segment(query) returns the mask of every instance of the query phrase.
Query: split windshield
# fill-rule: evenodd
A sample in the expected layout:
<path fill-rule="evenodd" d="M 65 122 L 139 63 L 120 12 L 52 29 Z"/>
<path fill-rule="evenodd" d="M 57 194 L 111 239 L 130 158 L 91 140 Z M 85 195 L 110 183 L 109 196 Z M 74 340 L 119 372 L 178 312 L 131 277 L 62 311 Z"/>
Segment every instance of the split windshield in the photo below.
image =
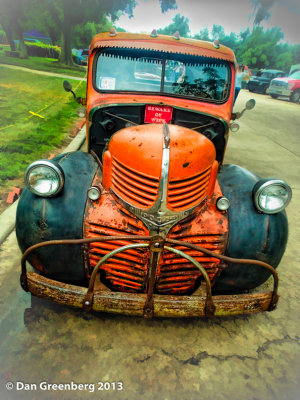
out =
<path fill-rule="evenodd" d="M 129 49 L 115 49 L 103 49 L 96 60 L 96 67 L 95 84 L 98 90 L 103 91 L 151 92 L 198 98 L 216 101 L 224 101 L 228 95 L 230 78 L 230 70 L 227 62 L 215 59 L 202 57 L 177 54 L 172 54 Z"/>

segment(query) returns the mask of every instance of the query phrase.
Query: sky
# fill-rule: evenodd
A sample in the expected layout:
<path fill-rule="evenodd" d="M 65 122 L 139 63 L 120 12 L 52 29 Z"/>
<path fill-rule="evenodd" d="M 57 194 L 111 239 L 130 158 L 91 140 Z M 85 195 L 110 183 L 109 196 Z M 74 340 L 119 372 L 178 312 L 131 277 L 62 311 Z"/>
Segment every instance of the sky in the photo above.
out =
<path fill-rule="evenodd" d="M 178 13 L 188 18 L 190 22 L 190 30 L 192 35 L 207 27 L 211 31 L 213 24 L 222 25 L 226 34 L 233 32 L 238 33 L 248 27 L 252 30 L 253 24 L 253 17 L 254 7 L 251 0 L 177 0 L 178 9 L 174 10 L 170 10 L 164 14 L 162 14 L 158 0 L 137 0 L 137 5 L 134 11 L 134 17 L 130 19 L 127 15 L 123 15 L 117 22 L 117 26 L 122 27 L 130 32 L 150 32 L 155 28 L 162 28 L 168 25 L 172 22 L 172 18 Z M 276 0 L 270 11 L 272 16 L 261 24 L 265 28 L 270 28 L 277 25 L 281 28 L 284 34 L 284 41 L 288 41 L 292 44 L 300 43 L 300 0 Z"/>

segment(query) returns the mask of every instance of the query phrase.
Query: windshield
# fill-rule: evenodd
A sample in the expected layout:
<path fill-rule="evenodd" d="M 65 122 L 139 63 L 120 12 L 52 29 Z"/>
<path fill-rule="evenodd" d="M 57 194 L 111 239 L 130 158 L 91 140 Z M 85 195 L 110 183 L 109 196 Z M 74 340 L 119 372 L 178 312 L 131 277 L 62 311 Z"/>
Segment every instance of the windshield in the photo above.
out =
<path fill-rule="evenodd" d="M 276 73 L 268 72 L 263 72 L 261 76 L 262 78 L 273 79 L 276 75 Z"/>
<path fill-rule="evenodd" d="M 156 92 L 187 97 L 195 97 L 217 101 L 224 101 L 228 95 L 230 78 L 230 70 L 227 62 L 214 59 L 194 56 L 175 54 L 169 54 L 154 52 L 147 52 L 138 50 L 112 49 L 105 49 L 100 52 L 97 60 L 95 81 L 97 89 L 104 91 L 119 91 Z"/>
<path fill-rule="evenodd" d="M 293 72 L 289 77 L 289 78 L 296 79 L 300 79 L 300 71 L 295 71 L 297 72 Z"/>

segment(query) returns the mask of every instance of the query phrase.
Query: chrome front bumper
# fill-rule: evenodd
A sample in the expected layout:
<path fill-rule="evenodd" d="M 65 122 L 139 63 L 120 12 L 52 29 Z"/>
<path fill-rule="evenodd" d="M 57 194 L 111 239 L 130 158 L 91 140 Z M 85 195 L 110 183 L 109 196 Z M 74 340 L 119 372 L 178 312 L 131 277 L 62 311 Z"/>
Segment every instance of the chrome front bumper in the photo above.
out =
<path fill-rule="evenodd" d="M 289 89 L 278 86 L 273 86 L 269 87 L 269 93 L 270 95 L 273 94 L 280 96 L 285 96 L 289 97 L 291 94 L 291 90 Z"/>

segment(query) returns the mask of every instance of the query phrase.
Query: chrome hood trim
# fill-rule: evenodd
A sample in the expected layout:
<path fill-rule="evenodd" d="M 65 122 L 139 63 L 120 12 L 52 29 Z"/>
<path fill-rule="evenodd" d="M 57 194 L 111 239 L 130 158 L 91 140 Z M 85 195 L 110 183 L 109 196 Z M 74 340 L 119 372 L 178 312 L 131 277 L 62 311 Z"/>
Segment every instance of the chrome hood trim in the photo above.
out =
<path fill-rule="evenodd" d="M 158 197 L 154 205 L 148 209 L 141 209 L 134 206 L 124 200 L 111 189 L 110 189 L 126 209 L 142 221 L 149 230 L 150 235 L 158 234 L 165 237 L 173 226 L 183 219 L 190 215 L 194 211 L 197 206 L 191 208 L 187 210 L 177 212 L 170 210 L 167 206 L 167 194 L 169 173 L 170 153 L 170 132 L 167 123 L 163 123 L 163 151 L 161 177 L 159 188 Z"/>

